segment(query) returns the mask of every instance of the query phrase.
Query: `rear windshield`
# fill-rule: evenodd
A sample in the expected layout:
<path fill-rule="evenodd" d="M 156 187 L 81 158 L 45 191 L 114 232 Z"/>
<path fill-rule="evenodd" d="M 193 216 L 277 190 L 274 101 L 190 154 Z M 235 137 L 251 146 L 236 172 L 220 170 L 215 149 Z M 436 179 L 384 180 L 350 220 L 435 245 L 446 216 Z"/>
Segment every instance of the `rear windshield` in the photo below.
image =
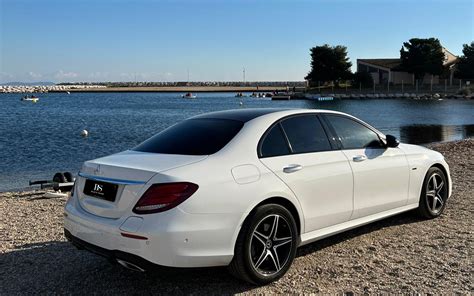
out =
<path fill-rule="evenodd" d="M 204 118 L 200 119 L 192 119 L 183 121 L 166 129 L 137 146 L 132 150 L 144 152 L 170 154 L 193 155 L 208 155 L 216 153 L 226 145 L 242 128 L 243 122 L 225 119 L 215 119 Z"/>

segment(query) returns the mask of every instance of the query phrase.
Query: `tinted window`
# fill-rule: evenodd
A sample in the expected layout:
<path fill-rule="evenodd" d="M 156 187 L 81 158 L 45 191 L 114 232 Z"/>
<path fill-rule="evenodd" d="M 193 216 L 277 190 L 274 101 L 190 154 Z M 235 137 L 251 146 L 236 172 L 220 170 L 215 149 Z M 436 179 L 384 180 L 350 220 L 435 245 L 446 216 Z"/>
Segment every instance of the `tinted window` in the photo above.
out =
<path fill-rule="evenodd" d="M 284 155 L 289 154 L 290 152 L 289 148 L 279 125 L 275 125 L 266 135 L 261 147 L 261 157 L 268 157 Z"/>
<path fill-rule="evenodd" d="M 323 151 L 331 150 L 331 146 L 323 128 L 318 118 L 314 115 L 306 115 L 302 116 L 291 117 L 285 120 L 281 123 L 291 145 L 292 151 L 294 153 L 299 153 Z"/>
<path fill-rule="evenodd" d="M 342 143 L 344 149 L 357 149 L 370 147 L 375 148 L 379 148 L 383 147 L 379 138 L 376 133 L 365 126 L 349 118 L 339 116 L 327 115 L 325 116 L 329 121 L 335 130 Z"/>
<path fill-rule="evenodd" d="M 240 121 L 221 119 L 189 119 L 181 122 L 161 132 L 132 149 L 136 151 L 169 154 L 198 155 L 207 155 L 215 153 L 221 149 L 239 132 L 243 125 Z"/>

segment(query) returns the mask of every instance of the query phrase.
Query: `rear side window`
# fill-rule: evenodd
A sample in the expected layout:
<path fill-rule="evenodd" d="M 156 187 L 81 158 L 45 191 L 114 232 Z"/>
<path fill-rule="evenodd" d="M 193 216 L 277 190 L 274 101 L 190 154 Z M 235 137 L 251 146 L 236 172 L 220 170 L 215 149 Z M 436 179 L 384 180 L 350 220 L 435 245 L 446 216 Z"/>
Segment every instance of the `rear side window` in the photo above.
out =
<path fill-rule="evenodd" d="M 340 140 L 344 149 L 352 149 L 375 148 L 382 148 L 383 146 L 377 134 L 373 131 L 362 124 L 351 119 L 346 117 L 330 115 L 325 115 L 334 129 Z"/>
<path fill-rule="evenodd" d="M 262 144 L 261 149 L 261 157 L 269 157 L 285 155 L 289 154 L 290 152 L 288 145 L 279 124 L 277 124 L 268 132 Z"/>
<path fill-rule="evenodd" d="M 324 130 L 318 118 L 314 115 L 305 115 L 299 116 L 291 117 L 282 121 L 281 123 L 290 143 L 291 147 L 293 153 L 302 153 L 324 151 L 331 150 L 331 146 Z"/>
<path fill-rule="evenodd" d="M 229 142 L 230 142 L 241 129 L 243 125 L 243 122 L 225 119 L 212 119 L 206 118 L 204 119 L 191 119 L 183 121 L 170 127 L 150 138 L 133 149 L 136 151 L 169 154 L 194 155 L 208 155 L 213 154 L 219 151 Z"/>

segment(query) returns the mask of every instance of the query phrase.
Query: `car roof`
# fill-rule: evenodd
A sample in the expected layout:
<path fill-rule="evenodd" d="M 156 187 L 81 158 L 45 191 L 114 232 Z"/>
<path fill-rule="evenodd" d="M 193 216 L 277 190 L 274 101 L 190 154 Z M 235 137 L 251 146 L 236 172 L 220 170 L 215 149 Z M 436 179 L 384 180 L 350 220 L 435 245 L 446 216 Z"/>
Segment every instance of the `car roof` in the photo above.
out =
<path fill-rule="evenodd" d="M 238 109 L 219 111 L 207 113 L 195 116 L 189 119 L 224 119 L 240 121 L 244 123 L 254 119 L 265 115 L 269 115 L 273 113 L 280 113 L 280 115 L 289 115 L 293 114 L 313 112 L 317 113 L 321 112 L 330 113 L 341 113 L 334 111 L 329 110 L 311 109 L 304 109 L 282 108 L 250 108 L 246 109 Z"/>
<path fill-rule="evenodd" d="M 247 109 L 238 109 L 219 111 L 207 113 L 195 116 L 189 119 L 226 119 L 239 121 L 246 122 L 258 117 L 268 114 L 277 112 L 286 111 L 292 109 L 276 108 L 249 108 Z"/>

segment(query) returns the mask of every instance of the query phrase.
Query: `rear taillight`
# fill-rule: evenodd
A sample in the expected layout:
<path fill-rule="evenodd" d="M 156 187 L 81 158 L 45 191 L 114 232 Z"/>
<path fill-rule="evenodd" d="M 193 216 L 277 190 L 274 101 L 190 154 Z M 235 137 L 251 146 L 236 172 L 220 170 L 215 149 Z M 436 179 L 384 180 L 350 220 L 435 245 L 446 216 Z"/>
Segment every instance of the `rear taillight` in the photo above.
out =
<path fill-rule="evenodd" d="M 185 182 L 154 184 L 145 192 L 134 207 L 133 212 L 139 214 L 145 214 L 161 212 L 168 210 L 175 207 L 184 201 L 196 192 L 199 186 L 193 183 Z"/>

